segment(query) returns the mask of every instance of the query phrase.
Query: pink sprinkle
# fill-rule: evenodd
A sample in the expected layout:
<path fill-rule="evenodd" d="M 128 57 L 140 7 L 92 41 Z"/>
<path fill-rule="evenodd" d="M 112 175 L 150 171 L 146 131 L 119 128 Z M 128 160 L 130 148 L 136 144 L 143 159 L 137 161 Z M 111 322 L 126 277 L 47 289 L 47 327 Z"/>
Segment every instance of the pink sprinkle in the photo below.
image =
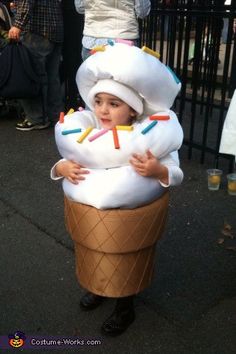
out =
<path fill-rule="evenodd" d="M 133 41 L 129 40 L 126 40 L 118 38 L 117 40 L 116 38 L 116 43 L 122 43 L 127 45 L 132 46 L 134 45 Z"/>
<path fill-rule="evenodd" d="M 78 110 L 79 111 L 83 111 L 85 109 L 83 107 L 79 107 Z"/>
<path fill-rule="evenodd" d="M 101 130 L 92 136 L 87 139 L 91 142 L 101 136 L 108 132 L 108 129 L 104 129 L 102 130 Z"/>

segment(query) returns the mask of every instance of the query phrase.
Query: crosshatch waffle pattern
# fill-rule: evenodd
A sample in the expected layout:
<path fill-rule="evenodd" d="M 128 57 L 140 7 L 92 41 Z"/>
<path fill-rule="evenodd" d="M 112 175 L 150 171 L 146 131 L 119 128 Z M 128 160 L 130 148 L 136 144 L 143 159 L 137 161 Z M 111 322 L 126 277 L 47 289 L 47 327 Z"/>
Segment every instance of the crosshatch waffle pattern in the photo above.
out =
<path fill-rule="evenodd" d="M 100 210 L 93 207 L 74 202 L 65 197 L 65 216 L 67 228 L 75 244 L 76 268 L 77 277 L 81 286 L 90 291 L 99 295 L 111 297 L 120 297 L 132 295 L 138 293 L 150 285 L 152 279 L 154 264 L 155 248 L 157 240 L 162 236 L 167 216 L 169 199 L 169 193 L 167 192 L 159 199 L 148 205 L 134 209 L 127 210 L 123 209 L 118 209 Z"/>

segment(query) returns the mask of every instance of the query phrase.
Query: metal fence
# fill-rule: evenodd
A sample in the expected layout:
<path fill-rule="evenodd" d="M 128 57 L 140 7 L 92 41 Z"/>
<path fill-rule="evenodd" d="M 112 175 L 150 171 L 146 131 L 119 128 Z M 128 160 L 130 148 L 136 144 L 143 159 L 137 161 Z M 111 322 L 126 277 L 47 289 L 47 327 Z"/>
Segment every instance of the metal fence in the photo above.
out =
<path fill-rule="evenodd" d="M 159 52 L 161 61 L 173 68 L 181 80 L 182 84 L 182 89 L 176 101 L 175 107 L 184 130 L 184 142 L 188 148 L 188 157 L 191 158 L 194 150 L 199 151 L 201 164 L 205 162 L 206 155 L 211 155 L 217 168 L 221 159 L 228 159 L 230 171 L 233 167 L 233 156 L 219 154 L 219 146 L 223 124 L 229 103 L 236 85 L 236 1 L 232 0 L 230 5 L 224 5 L 225 1 L 198 1 L 190 0 L 186 1 L 172 0 L 170 6 L 164 1 L 152 1 L 152 9 L 149 17 L 140 23 L 141 45 L 145 45 Z"/>

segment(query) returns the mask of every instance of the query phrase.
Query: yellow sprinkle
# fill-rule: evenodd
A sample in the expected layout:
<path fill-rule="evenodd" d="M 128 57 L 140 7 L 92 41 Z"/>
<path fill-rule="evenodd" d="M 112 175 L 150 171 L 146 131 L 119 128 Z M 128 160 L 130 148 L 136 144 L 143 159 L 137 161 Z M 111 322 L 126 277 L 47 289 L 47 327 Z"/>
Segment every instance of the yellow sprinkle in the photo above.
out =
<path fill-rule="evenodd" d="M 89 134 L 93 129 L 93 127 L 88 127 L 80 137 L 77 141 L 78 143 L 82 143 L 83 141 Z"/>
<path fill-rule="evenodd" d="M 142 47 L 142 51 L 143 51 L 159 59 L 160 58 L 160 54 L 158 52 L 154 51 L 149 48 L 145 46 Z"/>
<path fill-rule="evenodd" d="M 71 115 L 70 114 L 74 113 L 74 109 L 72 107 L 67 113 L 67 115 Z"/>
<path fill-rule="evenodd" d="M 133 130 L 133 126 L 129 126 L 117 125 L 116 128 L 117 130 L 121 130 L 132 131 Z"/>
<path fill-rule="evenodd" d="M 104 45 L 102 46 L 97 46 L 92 48 L 92 51 L 97 51 L 95 52 L 100 51 L 105 51 L 105 49 L 106 49 Z"/>

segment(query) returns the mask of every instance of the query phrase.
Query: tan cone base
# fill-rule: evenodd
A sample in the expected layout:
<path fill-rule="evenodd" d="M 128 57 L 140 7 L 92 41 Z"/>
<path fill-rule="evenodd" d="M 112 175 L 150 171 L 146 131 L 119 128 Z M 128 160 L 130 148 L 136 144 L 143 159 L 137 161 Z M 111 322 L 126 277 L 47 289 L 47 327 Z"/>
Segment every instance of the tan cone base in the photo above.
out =
<path fill-rule="evenodd" d="M 117 209 L 101 210 L 85 205 L 74 202 L 65 197 L 65 215 L 67 228 L 75 244 L 76 266 L 76 271 L 79 282 L 85 289 L 96 294 L 109 297 L 121 297 L 133 295 L 138 293 L 150 285 L 152 279 L 154 264 L 155 245 L 157 241 L 161 236 L 163 232 L 168 211 L 169 193 L 167 192 L 159 199 L 149 205 L 129 210 Z"/>

